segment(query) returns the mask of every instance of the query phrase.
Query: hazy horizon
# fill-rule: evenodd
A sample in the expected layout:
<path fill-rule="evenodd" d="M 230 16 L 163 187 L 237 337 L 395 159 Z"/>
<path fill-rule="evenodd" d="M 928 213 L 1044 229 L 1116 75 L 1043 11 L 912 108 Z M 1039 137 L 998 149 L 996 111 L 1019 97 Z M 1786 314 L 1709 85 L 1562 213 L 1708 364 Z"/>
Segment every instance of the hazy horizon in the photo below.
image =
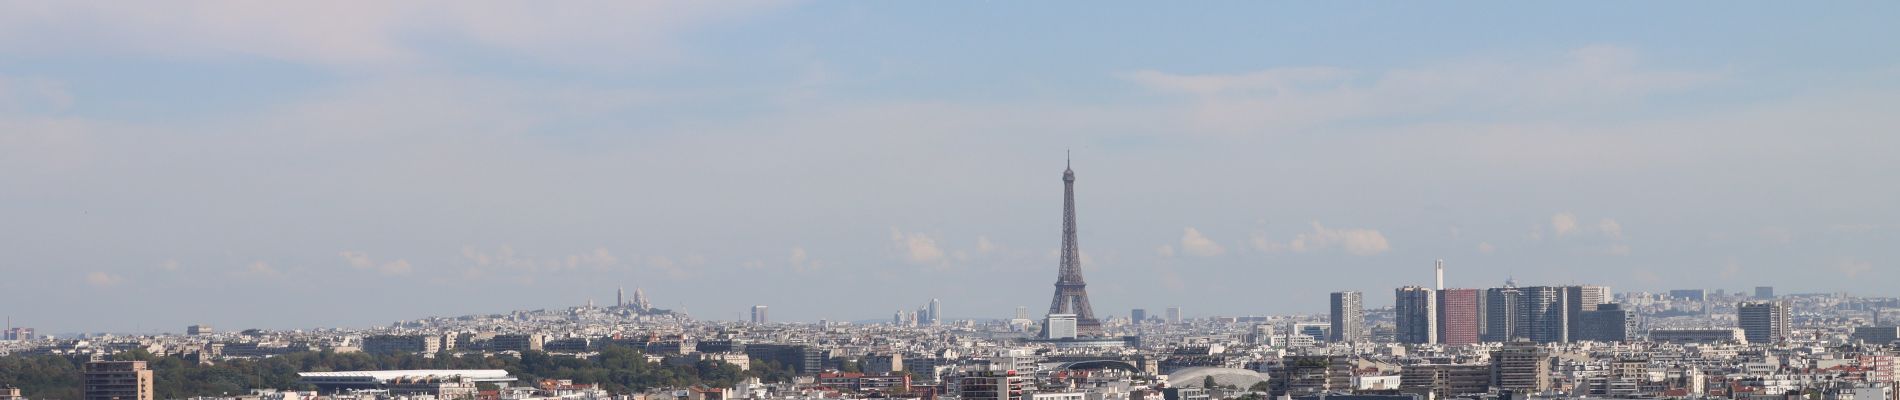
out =
<path fill-rule="evenodd" d="M 1619 292 L 1776 286 L 1778 293 L 1831 292 L 1896 297 L 1900 176 L 1900 57 L 1895 3 L 1488 4 L 1470 9 L 1421 4 L 1249 3 L 1171 7 L 1053 3 L 603 2 L 560 8 L 514 3 L 0 3 L 0 228 L 2 314 L 42 332 L 178 331 L 197 322 L 225 329 L 377 326 L 404 319 L 612 303 L 615 288 L 643 288 L 657 306 L 726 321 L 762 303 L 776 321 L 873 320 L 941 298 L 948 318 L 1009 317 L 1019 305 L 1040 316 L 1057 274 L 1064 151 L 1074 152 L 1080 249 L 1097 316 L 1181 306 L 1188 316 L 1318 313 L 1330 291 L 1361 290 L 1368 308 L 1390 305 L 1392 287 L 1430 284 L 1433 259 L 1447 260 L 1447 286 L 1604 284 Z"/>

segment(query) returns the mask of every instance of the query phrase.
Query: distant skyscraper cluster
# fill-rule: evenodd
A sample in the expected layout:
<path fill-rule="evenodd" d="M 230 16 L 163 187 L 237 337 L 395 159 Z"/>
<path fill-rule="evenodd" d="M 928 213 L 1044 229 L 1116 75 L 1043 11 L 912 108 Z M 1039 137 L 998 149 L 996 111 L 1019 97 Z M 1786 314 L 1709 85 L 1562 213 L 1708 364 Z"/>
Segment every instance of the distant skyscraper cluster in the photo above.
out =
<path fill-rule="evenodd" d="M 1610 288 L 1602 286 L 1540 286 L 1518 287 L 1513 280 L 1500 287 L 1484 289 L 1448 288 L 1444 286 L 1445 262 L 1437 259 L 1433 267 L 1434 287 L 1408 286 L 1397 288 L 1394 292 L 1392 339 L 1401 343 L 1463 345 L 1486 341 L 1501 342 L 1521 339 L 1537 343 L 1559 343 L 1584 340 L 1603 341 L 1624 341 L 1634 330 L 1634 315 L 1611 302 Z M 1331 342 L 1357 342 L 1367 340 L 1362 298 L 1359 292 L 1338 292 L 1330 294 Z"/>

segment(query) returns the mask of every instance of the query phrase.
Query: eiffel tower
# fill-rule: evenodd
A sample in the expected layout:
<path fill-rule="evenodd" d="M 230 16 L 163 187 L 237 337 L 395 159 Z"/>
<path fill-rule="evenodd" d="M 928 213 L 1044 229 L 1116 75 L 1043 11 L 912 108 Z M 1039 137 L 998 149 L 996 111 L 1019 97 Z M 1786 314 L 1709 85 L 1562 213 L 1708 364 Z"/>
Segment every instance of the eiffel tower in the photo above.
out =
<path fill-rule="evenodd" d="M 1076 225 L 1074 191 L 1074 173 L 1065 159 L 1065 170 L 1063 174 L 1063 180 L 1065 184 L 1064 199 L 1063 232 L 1059 277 L 1055 284 L 1055 290 L 1048 314 L 1075 314 L 1078 334 L 1084 336 L 1102 336 L 1101 322 L 1094 317 L 1085 289 L 1086 285 L 1083 279 L 1076 236 Z"/>

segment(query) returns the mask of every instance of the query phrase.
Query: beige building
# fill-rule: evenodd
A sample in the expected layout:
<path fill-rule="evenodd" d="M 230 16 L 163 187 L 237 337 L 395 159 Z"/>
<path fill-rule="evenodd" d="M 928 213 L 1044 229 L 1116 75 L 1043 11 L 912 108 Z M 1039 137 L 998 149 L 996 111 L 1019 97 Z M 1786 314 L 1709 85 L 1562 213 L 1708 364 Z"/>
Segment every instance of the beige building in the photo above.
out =
<path fill-rule="evenodd" d="M 154 375 L 145 361 L 96 361 L 87 363 L 84 368 L 84 400 L 154 400 Z"/>

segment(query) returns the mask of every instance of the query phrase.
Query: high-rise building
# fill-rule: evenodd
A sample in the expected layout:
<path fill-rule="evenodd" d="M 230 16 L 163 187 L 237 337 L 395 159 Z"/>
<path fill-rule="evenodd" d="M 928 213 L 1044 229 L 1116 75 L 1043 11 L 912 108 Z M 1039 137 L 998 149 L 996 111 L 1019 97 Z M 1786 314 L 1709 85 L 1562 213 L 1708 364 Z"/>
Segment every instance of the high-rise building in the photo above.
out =
<path fill-rule="evenodd" d="M 84 370 L 83 400 L 154 400 L 154 376 L 145 361 L 94 361 L 86 364 Z"/>
<path fill-rule="evenodd" d="M 1581 335 L 1584 328 L 1584 324 L 1581 319 L 1585 313 L 1597 310 L 1599 304 L 1607 303 L 1611 298 L 1609 287 L 1603 286 L 1571 286 L 1564 289 L 1567 297 L 1567 324 L 1569 329 L 1568 336 L 1574 340 L 1577 336 Z"/>
<path fill-rule="evenodd" d="M 751 323 L 758 324 L 763 324 L 768 322 L 768 306 L 764 305 L 756 305 L 751 308 Z"/>
<path fill-rule="evenodd" d="M 1130 315 L 1133 322 L 1138 324 L 1141 323 L 1147 319 L 1147 311 L 1144 309 L 1137 308 L 1131 310 Z"/>
<path fill-rule="evenodd" d="M 1776 297 L 1774 287 L 1770 286 L 1758 286 L 1754 288 L 1754 298 L 1762 300 L 1771 300 Z"/>
<path fill-rule="evenodd" d="M 1522 304 L 1522 291 L 1518 288 L 1508 285 L 1504 287 L 1487 289 L 1484 299 L 1484 315 L 1485 321 L 1481 338 L 1487 342 L 1506 342 L 1521 336 L 1518 330 L 1522 314 L 1520 308 Z"/>
<path fill-rule="evenodd" d="M 1172 324 L 1180 324 L 1182 321 L 1182 312 L 1180 307 L 1170 307 L 1165 310 L 1166 314 L 1167 323 Z"/>
<path fill-rule="evenodd" d="M 1680 300 L 1704 301 L 1708 295 L 1705 289 L 1676 289 L 1668 291 L 1670 298 Z"/>
<path fill-rule="evenodd" d="M 624 286 L 616 289 L 616 300 L 615 307 L 625 307 L 626 305 L 624 294 Z"/>
<path fill-rule="evenodd" d="M 1055 290 L 1048 314 L 1075 314 L 1079 332 L 1084 335 L 1099 336 L 1102 332 L 1100 323 L 1093 314 L 1086 291 L 1086 284 L 1083 278 L 1077 236 L 1074 188 L 1075 177 L 1072 169 L 1066 166 L 1063 175 L 1064 187 L 1064 207 L 1062 241 L 1058 279 L 1055 284 Z"/>
<path fill-rule="evenodd" d="M 1078 323 L 1077 316 L 1073 314 L 1050 314 L 1045 317 L 1042 337 L 1045 339 L 1072 339 L 1078 337 Z"/>
<path fill-rule="evenodd" d="M 1356 291 L 1335 292 L 1330 295 L 1330 342 L 1361 342 L 1365 340 L 1364 333 L 1364 312 L 1361 293 Z"/>
<path fill-rule="evenodd" d="M 1738 312 L 1738 325 L 1744 332 L 1745 336 L 1749 343 L 1775 343 L 1787 338 L 1791 330 L 1791 323 L 1787 304 L 1773 301 L 1755 301 L 1742 303 L 1737 306 Z"/>
<path fill-rule="evenodd" d="M 1628 341 L 1637 330 L 1632 311 L 1623 309 L 1620 304 L 1611 303 L 1599 305 L 1593 310 L 1582 312 L 1578 318 L 1580 329 L 1573 330 L 1577 333 L 1571 337 L 1572 340 L 1581 341 L 1616 342 Z"/>
<path fill-rule="evenodd" d="M 1029 320 L 1028 315 L 1027 308 L 1023 306 L 1019 306 L 1016 308 L 1015 319 L 1024 320 Z"/>
<path fill-rule="evenodd" d="M 932 298 L 928 306 L 930 315 L 929 324 L 933 326 L 937 326 L 942 324 L 941 311 L 941 303 L 939 299 Z"/>
<path fill-rule="evenodd" d="M 1435 290 L 1445 290 L 1444 279 L 1444 259 L 1438 259 L 1435 263 Z"/>
<path fill-rule="evenodd" d="M 0 339 L 16 341 L 30 341 L 36 339 L 36 334 L 34 328 L 22 327 L 13 327 L 6 329 L 0 337 Z"/>
<path fill-rule="evenodd" d="M 1480 326 L 1481 292 L 1476 289 L 1443 289 L 1438 292 L 1438 323 L 1439 339 L 1441 343 L 1454 346 L 1480 343 Z"/>
<path fill-rule="evenodd" d="M 1569 292 L 1575 287 L 1543 286 L 1520 288 L 1522 296 L 1519 306 L 1519 320 L 1516 334 L 1537 343 L 1561 343 L 1569 341 Z"/>
<path fill-rule="evenodd" d="M 186 330 L 186 334 L 191 336 L 210 335 L 215 332 L 213 326 L 203 324 L 194 325 L 188 326 Z"/>
<path fill-rule="evenodd" d="M 1432 289 L 1416 286 L 1406 286 L 1395 290 L 1394 318 L 1396 319 L 1396 340 L 1401 343 L 1424 344 L 1437 343 L 1437 309 L 1436 292 Z"/>
<path fill-rule="evenodd" d="M 1550 353 L 1538 344 L 1522 341 L 1509 341 L 1493 353 L 1492 360 L 1493 388 L 1517 391 L 1520 395 L 1544 391 L 1550 388 Z"/>

